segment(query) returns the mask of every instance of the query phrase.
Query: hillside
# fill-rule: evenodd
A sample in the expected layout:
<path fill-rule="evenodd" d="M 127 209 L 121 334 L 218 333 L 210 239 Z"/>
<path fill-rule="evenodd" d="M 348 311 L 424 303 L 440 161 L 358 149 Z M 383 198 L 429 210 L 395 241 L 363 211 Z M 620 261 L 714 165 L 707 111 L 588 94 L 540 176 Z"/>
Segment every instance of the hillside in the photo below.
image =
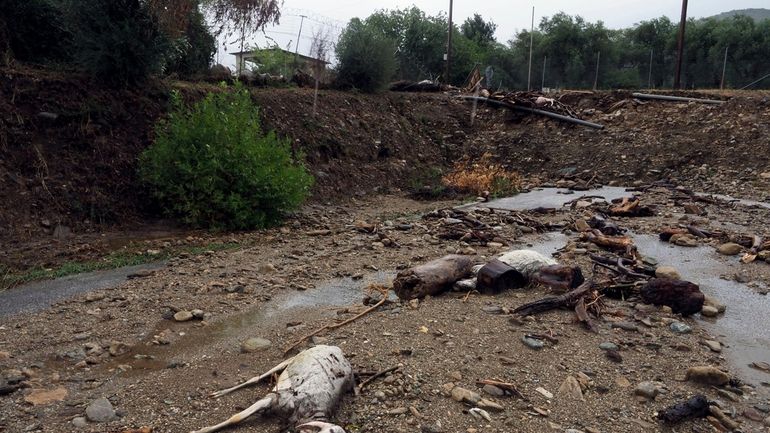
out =
<path fill-rule="evenodd" d="M 749 17 L 757 21 L 765 20 L 766 19 L 770 19 L 770 9 L 760 8 L 753 8 L 747 9 L 734 10 L 726 12 L 711 17 L 720 20 L 727 19 L 734 16 L 740 15 L 744 15 Z"/>

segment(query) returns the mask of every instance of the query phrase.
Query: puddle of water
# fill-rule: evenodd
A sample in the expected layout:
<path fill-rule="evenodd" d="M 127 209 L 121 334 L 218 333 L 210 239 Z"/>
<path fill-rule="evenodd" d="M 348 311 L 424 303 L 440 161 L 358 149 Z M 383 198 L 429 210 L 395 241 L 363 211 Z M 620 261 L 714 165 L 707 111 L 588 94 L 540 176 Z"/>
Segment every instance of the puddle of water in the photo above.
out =
<path fill-rule="evenodd" d="M 481 204 L 474 204 L 474 206 L 482 206 L 494 209 L 511 210 L 528 210 L 540 207 L 549 208 L 560 208 L 569 202 L 583 196 L 602 196 L 606 202 L 616 199 L 633 196 L 633 192 L 629 192 L 623 187 L 614 187 L 606 186 L 601 188 L 585 191 L 572 191 L 567 189 L 551 188 L 546 188 L 540 189 L 510 197 L 495 200 Z"/>
<path fill-rule="evenodd" d="M 716 194 L 696 193 L 697 196 L 704 197 L 711 197 L 731 202 L 745 206 L 752 206 L 761 207 L 766 209 L 770 209 L 770 203 L 744 199 L 739 199 L 732 197 L 728 195 Z"/>
<path fill-rule="evenodd" d="M 157 334 L 167 328 L 175 332 L 182 331 L 186 334 L 168 346 L 149 345 L 139 345 L 129 353 L 115 360 L 114 364 L 128 364 L 133 368 L 124 374 L 130 378 L 151 371 L 165 369 L 171 361 L 184 361 L 191 356 L 195 356 L 197 349 L 203 346 L 215 346 L 223 350 L 233 349 L 246 337 L 264 335 L 267 329 L 283 328 L 290 320 L 307 321 L 332 314 L 330 307 L 339 307 L 361 303 L 365 288 L 371 284 L 389 285 L 396 274 L 384 272 L 378 272 L 359 280 L 348 278 L 334 279 L 318 285 L 315 289 L 279 294 L 266 303 L 234 315 L 205 327 L 195 328 L 169 321 L 161 322 L 153 334 Z M 309 329 L 298 332 L 297 337 L 304 333 L 312 331 Z M 148 340 L 152 341 L 153 335 L 148 335 Z M 136 354 L 142 358 L 136 359 Z"/>
<path fill-rule="evenodd" d="M 721 336 L 720 340 L 730 345 L 723 353 L 742 378 L 756 385 L 770 380 L 770 375 L 748 367 L 749 362 L 770 360 L 770 296 L 762 296 L 741 283 L 721 279 L 720 274 L 729 273 L 729 267 L 718 258 L 717 253 L 708 247 L 688 248 L 672 246 L 651 235 L 633 235 L 634 241 L 641 253 L 654 258 L 662 265 L 674 266 L 683 278 L 698 284 L 703 292 L 723 302 L 727 307 L 725 314 L 716 320 L 703 320 L 702 324 L 714 335 Z"/>
<path fill-rule="evenodd" d="M 80 294 L 100 289 L 115 287 L 121 284 L 127 280 L 128 275 L 142 271 L 159 269 L 166 265 L 163 261 L 158 263 L 146 264 L 73 275 L 56 279 L 33 282 L 0 292 L 0 317 L 27 312 L 34 312 L 42 310 L 61 300 Z"/>
<path fill-rule="evenodd" d="M 731 280 L 723 280 L 720 275 L 733 273 L 730 268 L 713 249 L 707 247 L 687 248 L 674 246 L 660 241 L 657 236 L 630 233 L 641 254 L 657 259 L 659 264 L 674 266 L 683 278 L 698 284 L 702 291 L 727 305 L 725 314 L 716 319 L 701 319 L 701 324 L 711 333 L 728 346 L 722 353 L 731 365 L 734 372 L 744 380 L 755 385 L 770 381 L 770 375 L 747 366 L 752 362 L 759 361 L 770 362 L 770 296 L 760 295 L 745 285 Z M 549 256 L 569 242 L 569 237 L 559 232 L 551 232 L 543 235 L 532 243 L 532 247 L 528 248 Z"/>

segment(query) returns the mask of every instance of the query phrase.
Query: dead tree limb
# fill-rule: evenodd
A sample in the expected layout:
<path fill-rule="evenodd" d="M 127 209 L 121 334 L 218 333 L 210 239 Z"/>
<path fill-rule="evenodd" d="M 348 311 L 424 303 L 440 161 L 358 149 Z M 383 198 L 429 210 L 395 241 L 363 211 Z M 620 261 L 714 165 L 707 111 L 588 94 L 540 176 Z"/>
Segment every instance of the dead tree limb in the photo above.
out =
<path fill-rule="evenodd" d="M 297 341 L 284 351 L 284 355 L 286 355 L 308 339 L 324 331 L 338 328 L 346 325 L 364 316 L 377 309 L 388 301 L 388 290 L 385 288 L 380 288 L 380 292 L 382 293 L 382 299 L 374 305 L 355 316 L 342 322 L 334 324 L 326 325 L 303 337 Z"/>
<path fill-rule="evenodd" d="M 398 370 L 399 366 L 395 366 L 378 372 L 374 374 L 362 382 L 358 386 L 358 392 L 362 391 L 365 386 L 377 379 L 393 371 Z"/>
<path fill-rule="evenodd" d="M 517 307 L 513 312 L 522 316 L 526 316 L 540 313 L 563 307 L 574 307 L 576 303 L 591 291 L 593 287 L 593 281 L 587 280 L 576 289 L 565 294 L 553 297 L 549 297 Z"/>

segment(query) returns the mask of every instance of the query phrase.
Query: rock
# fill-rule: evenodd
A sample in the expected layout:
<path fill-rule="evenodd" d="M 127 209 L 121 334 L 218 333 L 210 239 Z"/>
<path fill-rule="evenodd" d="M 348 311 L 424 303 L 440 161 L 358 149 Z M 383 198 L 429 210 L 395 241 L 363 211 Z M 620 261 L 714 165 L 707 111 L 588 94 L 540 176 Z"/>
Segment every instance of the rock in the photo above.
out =
<path fill-rule="evenodd" d="M 180 322 L 185 322 L 193 319 L 193 315 L 192 312 L 188 311 L 180 311 L 176 313 L 175 313 L 173 317 L 175 321 Z"/>
<path fill-rule="evenodd" d="M 751 420 L 759 422 L 763 421 L 764 416 L 758 411 L 756 409 L 752 408 L 746 408 L 743 412 L 743 416 Z"/>
<path fill-rule="evenodd" d="M 505 392 L 501 389 L 496 386 L 487 384 L 481 390 L 488 394 L 497 397 L 501 397 L 505 395 Z"/>
<path fill-rule="evenodd" d="M 691 282 L 680 280 L 675 280 L 664 278 L 653 278 L 648 281 L 640 290 L 642 301 L 648 304 L 659 305 L 670 307 L 674 313 L 685 315 L 690 315 L 700 312 L 704 302 L 705 296 L 700 290 L 699 286 Z"/>
<path fill-rule="evenodd" d="M 580 384 L 576 378 L 572 376 L 568 376 L 561 385 L 557 391 L 559 396 L 580 400 L 583 398 L 582 390 Z"/>
<path fill-rule="evenodd" d="M 727 384 L 730 380 L 730 376 L 726 373 L 713 366 L 696 366 L 688 369 L 686 373 L 685 379 L 691 381 L 707 385 L 721 386 Z"/>
<path fill-rule="evenodd" d="M 241 351 L 244 353 L 252 353 L 262 351 L 267 349 L 272 345 L 272 341 L 262 338 L 256 337 L 252 337 L 242 342 L 241 347 Z"/>
<path fill-rule="evenodd" d="M 692 328 L 688 325 L 684 323 L 680 322 L 672 322 L 669 327 L 672 331 L 679 334 L 688 334 L 692 332 Z"/>
<path fill-rule="evenodd" d="M 688 234 L 677 234 L 671 237 L 670 242 L 676 245 L 684 247 L 697 247 L 698 245 L 697 239 L 693 236 Z"/>
<path fill-rule="evenodd" d="M 524 344 L 532 349 L 538 350 L 543 348 L 546 344 L 544 342 L 538 339 L 533 338 L 525 336 L 522 337 L 522 341 Z"/>
<path fill-rule="evenodd" d="M 91 292 L 86 295 L 85 301 L 86 299 L 86 302 L 93 302 L 101 300 L 102 300 L 107 296 L 103 293 L 99 292 Z"/>
<path fill-rule="evenodd" d="M 660 392 L 659 386 L 653 382 L 647 381 L 639 383 L 634 390 L 634 395 L 642 397 L 649 400 L 654 400 Z"/>
<path fill-rule="evenodd" d="M 718 341 L 712 340 L 704 340 L 704 344 L 712 351 L 718 353 L 722 351 L 722 347 L 720 343 Z"/>
<path fill-rule="evenodd" d="M 713 297 L 706 295 L 705 294 L 704 301 L 704 305 L 709 306 L 711 306 L 717 309 L 717 311 L 721 314 L 725 312 L 726 310 L 726 306 Z"/>
<path fill-rule="evenodd" d="M 62 401 L 67 397 L 68 391 L 63 387 L 59 387 L 52 390 L 33 389 L 31 393 L 24 397 L 24 401 L 35 406 L 45 405 L 53 402 Z"/>
<path fill-rule="evenodd" d="M 721 245 L 717 248 L 717 252 L 723 255 L 733 256 L 738 254 L 743 250 L 742 246 L 735 243 L 730 242 Z"/>
<path fill-rule="evenodd" d="M 763 424 L 768 427 L 770 427 L 770 417 L 768 417 L 764 419 Z"/>
<path fill-rule="evenodd" d="M 195 309 L 191 311 L 191 313 L 194 319 L 201 320 L 203 320 L 205 315 L 205 311 L 199 309 Z"/>
<path fill-rule="evenodd" d="M 88 425 L 87 419 L 84 417 L 80 416 L 73 419 L 72 422 L 73 426 L 77 428 L 86 428 Z"/>
<path fill-rule="evenodd" d="M 541 387 L 537 387 L 535 391 L 537 392 L 547 399 L 549 399 L 549 400 L 553 398 L 553 394 L 545 389 Z"/>
<path fill-rule="evenodd" d="M 655 276 L 658 278 L 667 278 L 671 279 L 680 280 L 681 276 L 675 268 L 671 266 L 659 266 L 655 271 Z"/>
<path fill-rule="evenodd" d="M 504 411 L 505 409 L 504 407 L 490 400 L 481 398 L 476 404 L 479 408 L 500 412 Z"/>
<path fill-rule="evenodd" d="M 718 309 L 712 306 L 704 305 L 701 311 L 701 315 L 707 317 L 715 317 L 719 315 L 719 313 Z"/>
<path fill-rule="evenodd" d="M 117 341 L 111 341 L 108 351 L 111 356 L 115 357 L 120 356 L 126 354 L 130 350 L 131 346 L 125 343 Z"/>
<path fill-rule="evenodd" d="M 619 347 L 615 344 L 611 342 L 603 342 L 599 344 L 599 348 L 603 350 L 611 351 L 617 351 Z"/>
<path fill-rule="evenodd" d="M 611 328 L 616 329 L 621 329 L 627 331 L 637 332 L 639 331 L 639 327 L 634 323 L 630 322 L 624 322 L 626 321 L 622 322 L 615 322 L 611 324 Z"/>
<path fill-rule="evenodd" d="M 11 355 L 10 352 L 4 351 L 0 351 L 0 361 L 4 361 L 10 359 Z"/>
<path fill-rule="evenodd" d="M 477 393 L 458 386 L 455 386 L 451 391 L 451 396 L 455 401 L 460 402 L 464 402 L 475 405 L 481 400 L 481 396 Z"/>
<path fill-rule="evenodd" d="M 764 172 L 759 175 L 761 179 L 770 180 L 770 171 L 766 172 Z"/>
<path fill-rule="evenodd" d="M 90 421 L 99 423 L 111 421 L 116 418 L 115 410 L 109 400 L 102 397 L 92 402 L 86 409 L 86 416 Z"/>

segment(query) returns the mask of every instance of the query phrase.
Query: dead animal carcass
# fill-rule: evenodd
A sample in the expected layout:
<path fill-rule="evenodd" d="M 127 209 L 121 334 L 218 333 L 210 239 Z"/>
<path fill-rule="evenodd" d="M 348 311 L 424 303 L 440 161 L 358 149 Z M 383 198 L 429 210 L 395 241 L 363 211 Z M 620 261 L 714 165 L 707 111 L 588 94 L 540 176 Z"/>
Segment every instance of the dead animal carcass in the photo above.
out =
<path fill-rule="evenodd" d="M 553 259 L 545 256 L 535 251 L 529 250 L 511 250 L 496 259 L 510 266 L 522 274 L 529 279 L 544 266 L 556 265 L 558 263 Z"/>
<path fill-rule="evenodd" d="M 306 350 L 279 364 L 267 372 L 236 386 L 211 394 L 215 397 L 220 397 L 238 389 L 257 383 L 281 371 L 275 386 L 266 396 L 241 412 L 234 415 L 222 423 L 201 429 L 192 433 L 210 433 L 241 422 L 253 414 L 273 414 L 287 420 L 302 432 L 335 433 L 345 433 L 341 427 L 327 422 L 344 394 L 352 389 L 354 385 L 352 368 L 339 347 L 320 345 Z"/>
<path fill-rule="evenodd" d="M 674 313 L 679 313 L 683 315 L 690 315 L 701 311 L 705 300 L 705 296 L 696 284 L 686 281 L 663 278 L 652 278 L 646 285 L 641 288 L 640 292 L 642 299 L 645 303 L 657 305 L 665 305 L 670 307 Z"/>

